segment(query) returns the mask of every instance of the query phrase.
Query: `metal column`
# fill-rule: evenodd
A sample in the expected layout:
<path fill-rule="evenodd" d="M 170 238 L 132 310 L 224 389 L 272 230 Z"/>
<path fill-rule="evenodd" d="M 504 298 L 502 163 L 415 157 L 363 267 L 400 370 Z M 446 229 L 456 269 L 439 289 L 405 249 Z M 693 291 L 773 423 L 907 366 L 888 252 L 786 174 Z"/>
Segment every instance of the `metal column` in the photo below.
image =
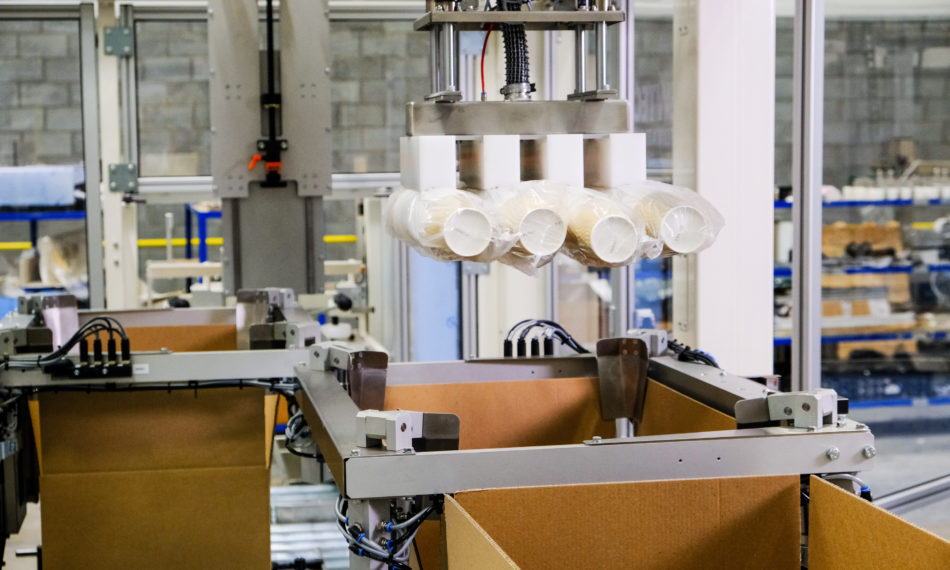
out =
<path fill-rule="evenodd" d="M 821 274 L 822 204 L 823 82 L 824 0 L 796 0 L 793 113 L 793 218 L 794 234 L 792 268 L 793 320 L 791 378 L 791 390 L 814 390 L 821 384 Z"/>
<path fill-rule="evenodd" d="M 80 37 L 83 138 L 86 204 L 87 272 L 88 276 L 89 304 L 91 308 L 104 308 L 103 228 L 100 183 L 99 120 L 96 49 L 96 23 L 93 3 L 83 3 L 80 7 Z"/>
<path fill-rule="evenodd" d="M 611 270 L 612 307 L 610 329 L 612 335 L 621 336 L 633 326 L 633 313 L 635 309 L 635 264 Z M 630 132 L 635 132 L 634 115 L 633 110 L 635 90 L 634 39 L 635 20 L 633 0 L 628 0 L 626 4 L 626 20 L 620 28 L 619 71 L 618 87 L 620 97 L 628 102 Z M 597 89 L 605 89 L 608 87 L 599 85 Z"/>

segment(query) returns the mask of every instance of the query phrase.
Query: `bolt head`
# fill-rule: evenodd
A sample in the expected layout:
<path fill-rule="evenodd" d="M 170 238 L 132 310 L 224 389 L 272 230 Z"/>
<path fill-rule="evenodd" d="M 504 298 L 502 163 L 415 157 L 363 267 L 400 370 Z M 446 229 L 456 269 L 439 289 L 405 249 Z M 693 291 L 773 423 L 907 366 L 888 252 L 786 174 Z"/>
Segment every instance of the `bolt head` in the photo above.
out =
<path fill-rule="evenodd" d="M 803 411 L 809 411 L 811 407 L 809 403 L 805 402 L 806 403 L 802 403 L 801 407 Z"/>
<path fill-rule="evenodd" d="M 353 450 L 352 448 L 350 455 L 354 457 L 360 455 L 360 452 L 358 448 L 354 448 Z"/>
<path fill-rule="evenodd" d="M 865 458 L 870 459 L 876 456 L 876 449 L 872 446 L 865 446 L 862 451 L 862 454 Z"/>
<path fill-rule="evenodd" d="M 793 412 L 792 408 L 790 407 L 785 407 L 783 411 L 786 416 L 791 416 Z"/>
<path fill-rule="evenodd" d="M 833 461 L 838 459 L 840 456 L 840 450 L 836 447 L 832 447 L 827 449 L 825 454 L 828 459 Z"/>

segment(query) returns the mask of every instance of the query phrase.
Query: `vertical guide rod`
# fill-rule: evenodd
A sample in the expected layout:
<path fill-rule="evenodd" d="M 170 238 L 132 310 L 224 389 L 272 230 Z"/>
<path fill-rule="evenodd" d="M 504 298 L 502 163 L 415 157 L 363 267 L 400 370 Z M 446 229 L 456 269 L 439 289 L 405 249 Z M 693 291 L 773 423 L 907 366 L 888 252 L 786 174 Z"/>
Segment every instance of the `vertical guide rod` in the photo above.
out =
<path fill-rule="evenodd" d="M 586 91 L 586 77 L 587 73 L 586 64 L 586 56 L 587 34 L 582 26 L 575 27 L 575 93 L 579 94 Z"/>
<path fill-rule="evenodd" d="M 607 51 L 607 22 L 600 22 L 595 29 L 595 37 L 597 46 L 596 59 L 596 88 L 600 90 L 610 90 L 607 80 L 607 68 L 608 64 Z"/>
<path fill-rule="evenodd" d="M 793 112 L 793 202 L 792 215 L 794 231 L 792 270 L 792 314 L 793 322 L 791 374 L 791 390 L 812 390 L 821 386 L 821 273 L 822 203 L 821 199 L 823 134 L 823 98 L 824 0 L 796 0 Z"/>
<path fill-rule="evenodd" d="M 442 32 L 442 38 L 444 42 L 442 57 L 444 63 L 442 67 L 444 71 L 444 83 L 446 91 L 456 91 L 458 87 L 457 74 L 456 30 L 454 24 L 444 24 Z"/>
<path fill-rule="evenodd" d="M 434 25 L 429 32 L 430 36 L 429 46 L 430 48 L 430 93 L 437 93 L 442 90 L 441 73 L 441 25 Z"/>

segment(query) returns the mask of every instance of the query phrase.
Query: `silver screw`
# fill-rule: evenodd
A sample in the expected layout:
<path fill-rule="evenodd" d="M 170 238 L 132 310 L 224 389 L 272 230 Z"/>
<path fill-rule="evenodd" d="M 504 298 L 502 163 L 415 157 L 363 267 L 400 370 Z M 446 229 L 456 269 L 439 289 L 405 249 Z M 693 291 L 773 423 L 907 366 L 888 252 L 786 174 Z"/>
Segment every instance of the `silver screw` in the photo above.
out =
<path fill-rule="evenodd" d="M 351 454 L 349 454 L 353 457 L 359 456 L 360 454 L 360 452 L 358 448 L 355 448 L 351 450 Z"/>
<path fill-rule="evenodd" d="M 783 409 L 785 415 L 790 416 L 791 416 L 793 412 L 791 407 L 785 407 L 784 410 Z"/>
<path fill-rule="evenodd" d="M 602 441 L 602 437 L 600 436 L 593 436 L 592 441 L 594 444 L 598 444 Z"/>
<path fill-rule="evenodd" d="M 840 456 L 840 450 L 836 447 L 831 447 L 826 450 L 825 456 L 826 455 L 828 459 L 833 461 L 838 459 Z"/>
<path fill-rule="evenodd" d="M 809 403 L 806 402 L 801 405 L 802 410 L 806 411 L 806 412 L 810 410 L 811 407 Z"/>
<path fill-rule="evenodd" d="M 862 449 L 862 453 L 865 458 L 870 459 L 876 456 L 876 449 L 872 446 L 868 445 L 870 446 L 866 446 Z"/>

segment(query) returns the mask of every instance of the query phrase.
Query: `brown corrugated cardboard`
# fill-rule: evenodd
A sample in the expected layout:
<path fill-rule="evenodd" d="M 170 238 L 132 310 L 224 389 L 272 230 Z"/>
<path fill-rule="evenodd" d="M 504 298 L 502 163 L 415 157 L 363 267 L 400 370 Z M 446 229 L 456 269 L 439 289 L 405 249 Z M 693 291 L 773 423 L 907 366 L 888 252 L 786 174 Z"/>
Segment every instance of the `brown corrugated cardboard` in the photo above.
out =
<path fill-rule="evenodd" d="M 557 378 L 506 382 L 485 382 L 399 386 L 388 386 L 386 390 L 385 409 L 400 409 L 457 414 L 460 419 L 460 448 L 473 449 L 578 443 L 595 435 L 614 437 L 616 423 L 601 421 L 598 396 L 599 391 L 597 378 Z"/>
<path fill-rule="evenodd" d="M 188 352 L 234 350 L 237 348 L 237 328 L 233 325 L 203 325 L 199 326 L 132 327 L 126 328 L 132 351 L 155 351 L 164 348 L 174 352 Z"/>
<path fill-rule="evenodd" d="M 447 559 L 449 568 L 453 570 L 503 570 L 519 567 L 484 530 L 475 519 L 450 496 L 446 496 L 445 501 L 446 540 L 449 545 Z"/>
<path fill-rule="evenodd" d="M 423 522 L 415 539 L 415 547 L 418 551 L 422 561 L 422 568 L 436 570 L 445 568 L 445 558 L 446 554 L 443 547 L 445 540 L 443 529 L 444 527 L 441 520 L 431 520 Z M 413 568 L 417 567 L 411 562 L 416 560 L 416 555 L 414 551 L 410 560 L 410 564 Z"/>
<path fill-rule="evenodd" d="M 707 569 L 711 568 L 798 569 L 800 565 L 800 537 L 799 480 L 797 476 L 688 480 L 505 489 L 457 493 L 454 499 L 504 552 L 522 568 L 578 568 Z M 446 521 L 449 566 L 454 561 L 471 560 L 469 567 L 479 567 L 481 560 L 499 560 L 497 550 L 484 535 L 467 527 L 474 526 L 457 513 L 449 515 L 452 503 L 447 500 Z"/>
<path fill-rule="evenodd" d="M 222 389 L 88 393 L 82 392 L 44 393 L 40 395 L 40 410 L 44 441 L 43 466 L 45 474 L 236 466 L 263 466 L 261 443 L 264 438 L 264 395 L 262 389 Z"/>
<path fill-rule="evenodd" d="M 158 569 L 269 568 L 269 472 L 263 465 L 252 467 L 45 475 L 41 478 L 43 569 L 117 569 Z"/>
<path fill-rule="evenodd" d="M 812 570 L 908 568 L 942 570 L 950 569 L 950 543 L 913 525 L 822 479 L 812 476 L 810 486 L 808 567 Z"/>
<path fill-rule="evenodd" d="M 267 568 L 269 564 L 269 475 L 261 445 L 266 432 L 264 392 L 259 389 L 219 389 L 96 393 L 70 392 L 41 394 L 39 407 L 44 439 L 41 485 L 44 568 L 123 568 Z"/>
<path fill-rule="evenodd" d="M 697 401 L 655 381 L 649 380 L 647 386 L 643 417 L 636 431 L 639 436 L 687 433 L 736 429 L 736 423 L 734 418 Z"/>

